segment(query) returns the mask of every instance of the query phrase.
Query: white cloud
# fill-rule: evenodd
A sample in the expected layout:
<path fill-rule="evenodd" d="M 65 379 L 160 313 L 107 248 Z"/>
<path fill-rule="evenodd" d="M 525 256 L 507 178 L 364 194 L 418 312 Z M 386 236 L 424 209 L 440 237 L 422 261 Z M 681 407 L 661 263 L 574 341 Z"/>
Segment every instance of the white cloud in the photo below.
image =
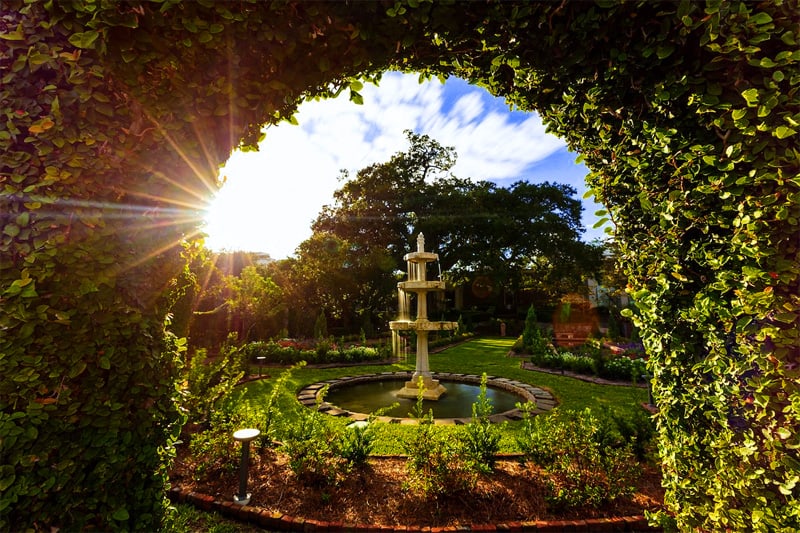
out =
<path fill-rule="evenodd" d="M 340 185 L 337 179 L 342 168 L 354 173 L 368 165 L 388 160 L 392 155 L 407 148 L 404 130 L 409 129 L 426 134 L 446 146 L 455 146 L 459 161 L 452 171 L 456 176 L 477 179 L 524 179 L 526 168 L 563 147 L 565 142 L 546 133 L 537 115 L 508 112 L 481 88 L 462 89 L 446 113 L 447 88 L 436 80 L 419 85 L 415 75 L 385 74 L 379 88 L 368 84 L 363 88 L 364 106 L 353 105 L 345 96 L 335 100 L 304 103 L 297 114 L 300 126 L 282 125 L 269 129 L 259 152 L 235 153 L 222 172 L 229 177 L 211 208 L 207 227 L 209 247 L 265 251 L 275 258 L 282 258 L 292 254 L 297 245 L 310 235 L 310 225 L 323 205 L 331 203 L 333 193 Z"/>

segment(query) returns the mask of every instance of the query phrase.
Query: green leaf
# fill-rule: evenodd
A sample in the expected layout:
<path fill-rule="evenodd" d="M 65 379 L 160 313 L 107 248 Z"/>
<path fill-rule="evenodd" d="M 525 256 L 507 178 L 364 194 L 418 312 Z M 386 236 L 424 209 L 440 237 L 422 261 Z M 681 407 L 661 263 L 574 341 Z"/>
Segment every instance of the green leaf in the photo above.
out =
<path fill-rule="evenodd" d="M 759 99 L 759 95 L 758 90 L 754 88 L 750 88 L 742 92 L 741 95 L 746 101 L 749 107 L 755 107 L 758 103 Z"/>
<path fill-rule="evenodd" d="M 99 32 L 91 30 L 86 32 L 76 33 L 70 36 L 67 40 L 74 46 L 84 49 L 88 49 L 93 47 L 93 45 L 99 36 Z"/>
<path fill-rule="evenodd" d="M 124 521 L 129 519 L 130 517 L 128 512 L 126 508 L 120 508 L 114 512 L 112 516 L 114 520 L 120 521 Z"/>
<path fill-rule="evenodd" d="M 69 375 L 70 379 L 74 378 L 80 375 L 86 369 L 87 365 L 85 362 L 81 361 L 70 368 Z"/>
<path fill-rule="evenodd" d="M 791 324 L 795 322 L 798 318 L 798 314 L 790 312 L 778 312 L 780 313 L 775 313 L 774 318 L 779 321 L 784 323 Z"/>
<path fill-rule="evenodd" d="M 350 95 L 350 101 L 358 105 L 363 105 L 364 101 L 363 102 L 363 97 L 360 93 L 351 90 Z"/>
<path fill-rule="evenodd" d="M 757 25 L 762 25 L 767 24 L 773 21 L 772 17 L 768 14 L 764 12 L 759 13 L 750 17 L 747 22 L 751 22 Z"/>
<path fill-rule="evenodd" d="M 3 232 L 4 234 L 8 235 L 13 238 L 14 237 L 18 236 L 20 232 L 20 228 L 17 225 L 13 224 L 7 224 L 4 229 Z"/>
<path fill-rule="evenodd" d="M 25 39 L 25 36 L 21 32 L 19 28 L 12 32 L 0 33 L 0 39 L 12 41 L 21 41 Z"/>
<path fill-rule="evenodd" d="M 5 465 L 0 468 L 0 487 L 0 491 L 6 491 L 13 483 L 16 477 L 14 467 L 9 465 Z"/>
<path fill-rule="evenodd" d="M 797 133 L 795 130 L 786 126 L 778 126 L 775 130 L 773 134 L 779 139 L 783 139 L 791 136 Z"/>
<path fill-rule="evenodd" d="M 664 44 L 658 46 L 656 50 L 656 54 L 659 59 L 663 59 L 671 55 L 675 49 L 675 46 L 672 44 Z"/>

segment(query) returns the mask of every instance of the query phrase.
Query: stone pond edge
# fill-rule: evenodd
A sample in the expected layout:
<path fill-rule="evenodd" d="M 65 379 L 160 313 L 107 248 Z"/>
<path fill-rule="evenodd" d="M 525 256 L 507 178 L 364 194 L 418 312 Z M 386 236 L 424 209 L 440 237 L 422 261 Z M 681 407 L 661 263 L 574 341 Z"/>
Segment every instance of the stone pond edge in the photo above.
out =
<path fill-rule="evenodd" d="M 369 414 L 348 411 L 324 401 L 322 394 L 326 387 L 332 389 L 370 381 L 410 380 L 414 372 L 408 371 L 385 372 L 335 378 L 306 385 L 297 394 L 298 403 L 313 409 L 319 401 L 319 410 L 332 416 L 346 417 L 356 421 L 369 419 Z M 507 378 L 487 376 L 487 386 L 502 389 L 516 394 L 525 400 L 536 403 L 532 414 L 539 414 L 549 411 L 557 405 L 557 401 L 549 390 Z M 481 384 L 481 375 L 440 372 L 432 374 L 433 379 L 448 381 Z M 524 418 L 521 409 L 516 408 L 511 410 L 489 416 L 489 420 L 495 423 L 518 420 Z M 440 425 L 460 425 L 469 423 L 472 418 L 436 418 L 433 423 Z M 412 418 L 390 417 L 377 417 L 377 421 L 393 424 L 412 424 L 418 422 Z"/>

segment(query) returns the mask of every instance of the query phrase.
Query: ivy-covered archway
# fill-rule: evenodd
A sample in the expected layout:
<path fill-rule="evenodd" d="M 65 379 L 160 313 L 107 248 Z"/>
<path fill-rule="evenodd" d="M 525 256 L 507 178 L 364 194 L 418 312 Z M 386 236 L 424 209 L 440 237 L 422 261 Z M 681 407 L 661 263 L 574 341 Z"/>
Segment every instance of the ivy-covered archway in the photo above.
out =
<path fill-rule="evenodd" d="M 3 529 L 48 526 L 153 529 L 162 518 L 165 465 L 182 420 L 175 404 L 179 345 L 164 329 L 170 294 L 182 265 L 179 243 L 193 234 L 197 222 L 185 213 L 213 190 L 216 170 L 237 144 L 254 145 L 263 125 L 290 118 L 300 100 L 348 91 L 358 101 L 359 80 L 392 69 L 463 77 L 527 110 L 535 110 L 585 158 L 593 190 L 615 224 L 652 367 L 668 504 L 683 529 L 799 528 L 800 295 L 799 60 L 798 2 L 530 2 L 449 3 L 413 0 L 360 3 L 266 2 L 28 2 L 9 0 L 0 16 L 0 218 L 0 376 L 0 525 Z"/>

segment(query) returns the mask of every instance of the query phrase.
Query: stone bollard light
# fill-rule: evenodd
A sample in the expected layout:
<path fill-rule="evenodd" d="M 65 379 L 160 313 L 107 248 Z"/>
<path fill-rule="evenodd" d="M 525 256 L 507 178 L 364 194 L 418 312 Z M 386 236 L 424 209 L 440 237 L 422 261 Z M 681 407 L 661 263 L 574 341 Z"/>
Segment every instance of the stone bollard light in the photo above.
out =
<path fill-rule="evenodd" d="M 233 435 L 234 439 L 242 443 L 242 451 L 239 476 L 239 488 L 238 492 L 233 499 L 234 503 L 241 505 L 248 505 L 252 494 L 247 493 L 248 470 L 249 464 L 249 454 L 250 442 L 260 435 L 260 430 L 256 429 L 242 429 L 237 431 Z"/>

